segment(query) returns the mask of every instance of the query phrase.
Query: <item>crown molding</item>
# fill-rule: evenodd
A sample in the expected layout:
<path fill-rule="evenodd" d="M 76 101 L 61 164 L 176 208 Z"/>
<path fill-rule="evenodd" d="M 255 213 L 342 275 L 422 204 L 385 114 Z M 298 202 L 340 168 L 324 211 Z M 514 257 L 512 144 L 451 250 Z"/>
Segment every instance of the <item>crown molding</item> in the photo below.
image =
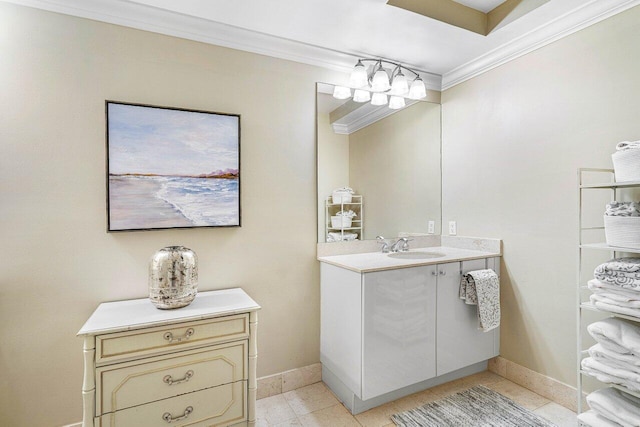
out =
<path fill-rule="evenodd" d="M 341 118 L 331 123 L 331 125 L 335 133 L 340 134 L 351 134 L 391 115 L 404 110 L 404 108 L 400 109 L 389 109 L 386 105 L 384 106 L 375 107 L 365 103 L 363 106 L 347 114 Z M 420 101 L 406 99 L 407 103 L 406 108 Z"/>
<path fill-rule="evenodd" d="M 342 134 L 350 134 L 366 127 L 371 124 L 376 122 L 401 110 L 392 110 L 384 106 L 382 106 L 373 111 L 361 116 L 357 117 L 353 120 L 345 123 L 338 123 L 336 122 L 331 124 L 335 133 Z"/>
<path fill-rule="evenodd" d="M 640 0 L 592 0 L 579 8 L 569 12 L 532 31 L 462 65 L 444 74 L 442 80 L 442 87 L 443 91 L 526 54 L 610 17 L 640 4 Z"/>
<path fill-rule="evenodd" d="M 124 0 L 0 0 L 6 2 L 143 30 L 278 58 L 316 66 L 348 74 L 358 59 L 372 56 L 363 52 L 342 52 L 224 24 Z M 440 76 L 410 64 L 405 65 L 420 72 L 427 89 L 438 91 L 445 90 L 528 53 L 639 4 L 640 0 L 590 0 L 585 5 L 523 35 Z"/>
<path fill-rule="evenodd" d="M 124 0 L 0 0 L 20 5 L 152 32 L 263 55 L 316 66 L 344 73 L 348 76 L 358 59 L 372 56 L 363 52 L 343 52 L 250 30 L 231 25 L 199 18 Z M 419 72 L 427 89 L 441 91 L 441 76 L 407 63 L 402 64 Z"/>

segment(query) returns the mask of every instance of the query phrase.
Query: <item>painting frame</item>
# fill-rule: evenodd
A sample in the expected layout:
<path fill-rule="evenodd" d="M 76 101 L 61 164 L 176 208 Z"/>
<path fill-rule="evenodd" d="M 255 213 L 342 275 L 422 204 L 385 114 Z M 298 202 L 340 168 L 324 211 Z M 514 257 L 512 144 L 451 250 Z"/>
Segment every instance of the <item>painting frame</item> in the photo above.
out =
<path fill-rule="evenodd" d="M 241 227 L 241 115 L 237 114 L 109 100 L 105 100 L 107 232 L 145 231 L 175 229 Z"/>

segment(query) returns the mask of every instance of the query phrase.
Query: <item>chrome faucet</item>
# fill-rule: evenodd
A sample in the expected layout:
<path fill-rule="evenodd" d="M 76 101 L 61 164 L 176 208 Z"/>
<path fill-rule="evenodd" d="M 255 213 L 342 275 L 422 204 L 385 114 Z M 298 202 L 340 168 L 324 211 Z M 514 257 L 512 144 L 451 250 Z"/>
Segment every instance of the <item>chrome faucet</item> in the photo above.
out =
<path fill-rule="evenodd" d="M 408 242 L 413 239 L 409 239 L 405 237 L 402 237 L 397 240 L 390 248 L 391 252 L 396 252 L 400 251 L 404 252 L 409 251 L 409 246 Z"/>
<path fill-rule="evenodd" d="M 389 253 L 390 249 L 389 248 L 389 242 L 382 236 L 376 236 L 377 242 L 380 244 L 382 244 L 382 248 L 381 249 L 382 253 Z"/>

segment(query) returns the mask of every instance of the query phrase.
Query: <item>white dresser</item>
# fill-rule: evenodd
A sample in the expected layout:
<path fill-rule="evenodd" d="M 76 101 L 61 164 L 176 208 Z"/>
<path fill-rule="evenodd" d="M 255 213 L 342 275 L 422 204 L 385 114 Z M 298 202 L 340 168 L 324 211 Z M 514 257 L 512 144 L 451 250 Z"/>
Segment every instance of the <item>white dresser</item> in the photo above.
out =
<path fill-rule="evenodd" d="M 77 334 L 84 337 L 83 427 L 220 426 L 254 426 L 255 420 L 257 341 L 256 337 L 257 315 L 260 306 L 240 288 L 199 293 L 189 306 L 172 310 L 158 310 L 147 298 L 101 304 Z"/>

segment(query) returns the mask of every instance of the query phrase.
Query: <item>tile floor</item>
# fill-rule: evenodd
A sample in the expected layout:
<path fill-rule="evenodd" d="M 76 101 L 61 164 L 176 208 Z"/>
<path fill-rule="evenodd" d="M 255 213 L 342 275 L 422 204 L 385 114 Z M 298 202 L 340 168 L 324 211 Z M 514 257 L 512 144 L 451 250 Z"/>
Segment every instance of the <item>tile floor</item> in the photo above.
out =
<path fill-rule="evenodd" d="M 526 408 L 551 421 L 559 427 L 575 427 L 577 423 L 574 412 L 506 379 L 488 371 L 480 373 L 441 385 L 397 400 L 354 416 L 342 405 L 328 388 L 321 382 L 281 394 L 266 398 L 257 401 L 257 427 L 292 427 L 296 426 L 315 427 L 394 427 L 390 416 L 395 413 L 411 409 L 453 393 L 478 385 L 483 385 L 500 393 Z"/>

